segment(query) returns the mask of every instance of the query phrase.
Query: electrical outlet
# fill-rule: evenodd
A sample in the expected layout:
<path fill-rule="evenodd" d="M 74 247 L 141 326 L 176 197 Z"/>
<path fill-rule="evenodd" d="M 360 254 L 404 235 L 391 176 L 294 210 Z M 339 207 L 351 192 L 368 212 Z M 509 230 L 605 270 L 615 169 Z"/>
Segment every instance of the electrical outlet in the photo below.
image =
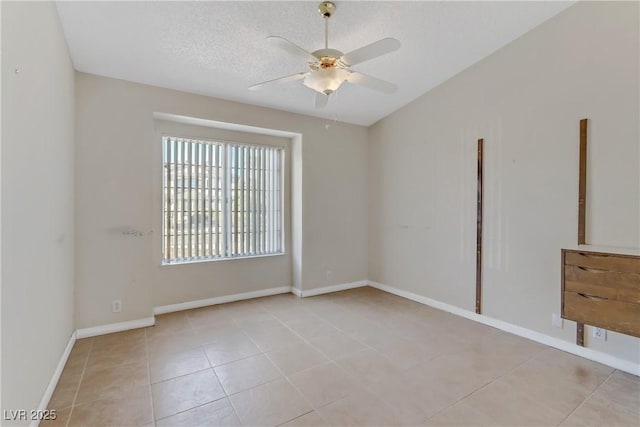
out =
<path fill-rule="evenodd" d="M 122 304 L 121 300 L 116 300 L 112 301 L 112 312 L 114 313 L 118 313 L 122 311 Z"/>
<path fill-rule="evenodd" d="M 562 328 L 563 326 L 563 321 L 562 317 L 558 314 L 557 313 L 553 313 L 552 316 L 552 326 L 559 328 Z"/>
<path fill-rule="evenodd" d="M 592 333 L 593 337 L 597 339 L 606 341 L 607 337 L 607 333 L 605 329 L 601 328 L 594 327 Z"/>

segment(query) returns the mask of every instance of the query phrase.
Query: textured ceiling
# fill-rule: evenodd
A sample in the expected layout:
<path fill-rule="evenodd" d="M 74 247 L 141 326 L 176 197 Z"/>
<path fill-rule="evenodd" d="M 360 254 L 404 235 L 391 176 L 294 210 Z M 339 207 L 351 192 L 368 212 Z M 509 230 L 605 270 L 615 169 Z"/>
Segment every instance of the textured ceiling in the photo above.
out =
<path fill-rule="evenodd" d="M 316 110 L 313 105 L 314 92 L 297 81 L 255 92 L 246 90 L 252 84 L 306 70 L 304 62 L 269 44 L 265 38 L 270 35 L 281 35 L 310 51 L 323 47 L 324 19 L 316 12 L 317 2 L 300 1 L 290 2 L 58 2 L 57 6 L 75 67 L 81 71 L 257 105 L 369 126 L 568 7 L 572 2 L 336 2 L 338 11 L 330 21 L 330 47 L 347 52 L 385 37 L 398 38 L 402 44 L 400 50 L 353 67 L 353 69 L 397 84 L 399 88 L 395 94 L 385 95 L 345 83 L 331 98 L 326 109 Z"/>

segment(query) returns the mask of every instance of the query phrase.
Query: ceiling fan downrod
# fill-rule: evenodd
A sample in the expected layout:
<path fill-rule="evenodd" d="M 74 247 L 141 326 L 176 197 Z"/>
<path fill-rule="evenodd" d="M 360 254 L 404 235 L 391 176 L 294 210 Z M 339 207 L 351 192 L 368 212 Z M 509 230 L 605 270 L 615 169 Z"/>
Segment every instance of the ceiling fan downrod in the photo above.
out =
<path fill-rule="evenodd" d="M 318 7 L 318 11 L 323 17 L 325 21 L 325 49 L 328 49 L 328 26 L 329 18 L 335 13 L 336 7 L 334 3 L 329 1 L 325 1 L 320 3 Z"/>

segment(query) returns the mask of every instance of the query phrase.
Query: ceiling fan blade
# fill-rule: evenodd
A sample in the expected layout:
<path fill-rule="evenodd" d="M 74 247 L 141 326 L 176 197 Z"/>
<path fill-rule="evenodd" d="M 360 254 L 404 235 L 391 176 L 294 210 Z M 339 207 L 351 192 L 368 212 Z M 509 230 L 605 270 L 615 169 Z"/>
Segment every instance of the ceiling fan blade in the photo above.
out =
<path fill-rule="evenodd" d="M 373 77 L 357 72 L 351 72 L 346 80 L 350 83 L 363 86 L 368 88 L 374 90 L 388 94 L 393 93 L 397 90 L 397 86 L 395 84 Z"/>
<path fill-rule="evenodd" d="M 318 92 L 316 92 L 315 95 L 315 108 L 318 109 L 324 108 L 326 106 L 328 102 L 329 96 Z"/>
<path fill-rule="evenodd" d="M 352 66 L 375 58 L 394 51 L 400 48 L 401 44 L 397 39 L 391 38 L 385 38 L 355 50 L 344 55 L 340 59 L 340 61 L 347 66 Z"/>
<path fill-rule="evenodd" d="M 250 86 L 248 89 L 253 91 L 262 89 L 267 86 L 274 84 L 278 84 L 303 79 L 309 72 L 301 72 L 294 74 L 274 79 Z"/>
<path fill-rule="evenodd" d="M 293 55 L 301 58 L 308 62 L 316 62 L 319 60 L 309 52 L 289 40 L 279 36 L 271 36 L 267 37 L 268 41 Z"/>

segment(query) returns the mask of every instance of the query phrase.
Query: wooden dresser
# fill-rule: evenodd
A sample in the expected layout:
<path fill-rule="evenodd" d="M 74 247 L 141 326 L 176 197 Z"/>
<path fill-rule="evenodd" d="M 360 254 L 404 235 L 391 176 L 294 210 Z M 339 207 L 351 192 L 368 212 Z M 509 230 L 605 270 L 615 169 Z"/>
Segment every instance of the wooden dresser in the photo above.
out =
<path fill-rule="evenodd" d="M 572 249 L 562 249 L 562 318 L 637 337 L 640 337 L 640 251 L 631 249 L 628 250 L 582 245 Z"/>

